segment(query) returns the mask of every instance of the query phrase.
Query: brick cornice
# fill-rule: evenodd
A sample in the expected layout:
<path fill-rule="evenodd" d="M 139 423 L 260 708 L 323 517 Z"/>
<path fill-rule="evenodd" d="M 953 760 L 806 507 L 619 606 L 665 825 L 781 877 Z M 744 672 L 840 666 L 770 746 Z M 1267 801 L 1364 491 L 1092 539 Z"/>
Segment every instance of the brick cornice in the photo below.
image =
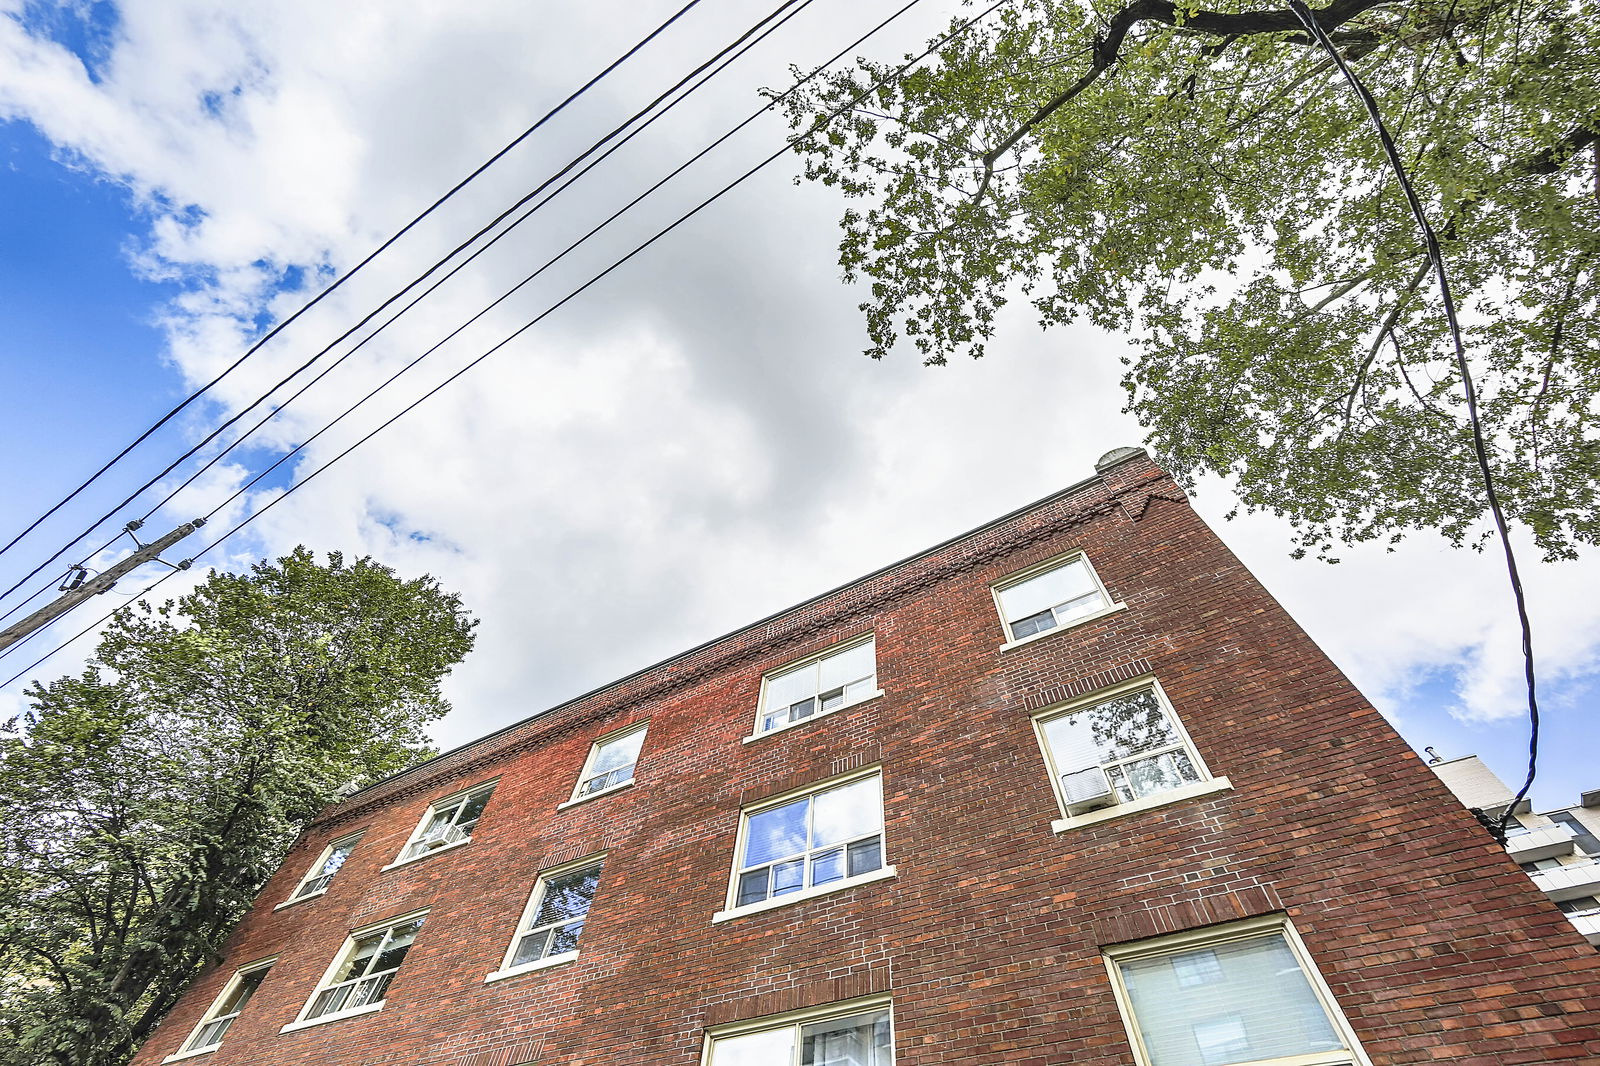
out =
<path fill-rule="evenodd" d="M 928 553 L 918 555 L 761 622 L 726 635 L 711 644 L 666 661 L 587 696 L 535 716 L 507 734 L 474 741 L 396 778 L 394 786 L 373 785 L 370 797 L 360 794 L 321 815 L 312 826 L 329 829 L 394 801 L 430 791 L 463 774 L 470 767 L 478 771 L 558 739 L 602 717 L 630 706 L 640 708 L 715 674 L 761 659 L 782 645 L 826 634 L 867 615 L 873 615 L 950 579 L 1046 542 L 1098 517 L 1120 511 L 1127 516 L 1124 500 L 1138 500 L 1140 513 L 1151 496 L 1175 493 L 1177 501 L 1185 499 L 1166 473 L 1150 463 L 1150 473 L 1114 486 L 1097 480 L 967 534 Z M 1016 528 L 1012 535 L 996 537 L 1008 524 Z M 1052 518 L 1039 519 L 1052 509 L 1064 509 Z"/>

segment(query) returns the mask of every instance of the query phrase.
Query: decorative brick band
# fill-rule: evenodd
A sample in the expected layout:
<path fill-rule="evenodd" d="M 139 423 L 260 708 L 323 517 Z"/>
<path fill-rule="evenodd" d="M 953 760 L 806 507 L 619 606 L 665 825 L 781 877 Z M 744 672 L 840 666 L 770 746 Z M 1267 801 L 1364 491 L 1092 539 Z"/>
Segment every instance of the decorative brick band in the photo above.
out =
<path fill-rule="evenodd" d="M 1217 893 L 1190 900 L 1138 910 L 1130 910 L 1092 923 L 1092 933 L 1097 944 L 1104 946 L 1140 940 L 1196 928 L 1278 912 L 1286 909 L 1273 885 L 1266 884 L 1255 887 Z"/>
<path fill-rule="evenodd" d="M 565 845 L 545 854 L 537 860 L 536 869 L 541 871 L 562 865 L 607 850 L 611 845 L 611 841 L 602 841 L 597 843 L 587 842 Z"/>
<path fill-rule="evenodd" d="M 1078 678 L 1064 684 L 1053 685 L 1024 695 L 1024 708 L 1031 712 L 1072 698 L 1153 672 L 1148 660 L 1141 658 L 1114 668 Z"/>
<path fill-rule="evenodd" d="M 541 1054 L 545 1038 L 539 1037 L 534 1040 L 511 1046 L 467 1054 L 456 1060 L 456 1066 L 516 1066 L 535 1061 Z"/>
<path fill-rule="evenodd" d="M 792 985 L 758 994 L 711 1004 L 706 1010 L 705 1025 L 711 1027 L 825 1005 L 891 991 L 892 970 L 887 964 L 861 969 L 839 977 Z"/>

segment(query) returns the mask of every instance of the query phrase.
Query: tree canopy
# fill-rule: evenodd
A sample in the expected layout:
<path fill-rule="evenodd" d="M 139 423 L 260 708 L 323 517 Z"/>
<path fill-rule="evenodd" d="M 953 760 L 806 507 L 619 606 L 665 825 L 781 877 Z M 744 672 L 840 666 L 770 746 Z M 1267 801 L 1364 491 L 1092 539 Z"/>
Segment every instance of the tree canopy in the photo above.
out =
<path fill-rule="evenodd" d="M 116 613 L 84 671 L 29 690 L 30 709 L 0 739 L 0 1065 L 112 1066 L 124 1062 L 221 946 L 307 821 L 343 789 L 391 774 L 430 754 L 423 727 L 448 711 L 439 682 L 472 648 L 474 620 L 429 576 L 406 581 L 367 557 L 350 563 L 334 552 L 323 565 L 302 548 L 244 574 L 213 573 L 190 594 L 159 606 L 140 604 Z"/>
<path fill-rule="evenodd" d="M 1244 506 L 1289 516 L 1302 551 L 1436 527 L 1457 543 L 1474 541 L 1486 508 L 1443 314 L 1419 235 L 1360 105 L 1290 10 L 1231 1 L 1202 7 L 1160 0 L 1008 0 L 937 47 L 931 63 L 894 80 L 894 65 L 864 60 L 784 103 L 796 129 L 881 82 L 822 135 L 796 142 L 808 176 L 862 202 L 845 210 L 839 258 L 847 279 L 867 281 L 868 354 L 882 358 L 906 341 L 931 365 L 961 354 L 981 356 L 1008 299 L 1028 298 L 1045 326 L 1079 319 L 1134 336 L 1123 384 L 1155 451 L 1181 479 L 1209 472 L 1232 477 Z M 1584 5 L 1546 0 L 1335 0 L 1315 15 L 1377 99 L 1441 238 L 1461 309 L 1495 475 L 1510 515 L 1530 529 L 1549 558 L 1600 539 L 1600 410 L 1600 25 Z"/>

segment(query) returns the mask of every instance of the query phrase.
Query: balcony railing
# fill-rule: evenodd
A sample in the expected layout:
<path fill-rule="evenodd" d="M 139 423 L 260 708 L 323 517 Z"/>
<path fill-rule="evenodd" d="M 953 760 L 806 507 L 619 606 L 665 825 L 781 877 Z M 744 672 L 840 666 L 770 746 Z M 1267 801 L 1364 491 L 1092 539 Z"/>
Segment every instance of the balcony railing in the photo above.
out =
<path fill-rule="evenodd" d="M 398 968 L 347 981 L 331 986 L 320 992 L 307 1016 L 308 1020 L 347 1011 L 381 1001 L 391 980 Z"/>
<path fill-rule="evenodd" d="M 1572 853 L 1574 849 L 1574 834 L 1568 825 L 1556 824 L 1527 828 L 1513 829 L 1508 833 L 1506 849 L 1513 860 L 1520 863 Z"/>
<path fill-rule="evenodd" d="M 1569 919 L 1579 932 L 1586 937 L 1590 944 L 1600 947 L 1600 911 L 1592 913 L 1569 915 Z"/>
<path fill-rule="evenodd" d="M 1540 870 L 1530 875 L 1536 886 L 1554 901 L 1559 901 L 1600 894 L 1600 862 L 1587 862 Z"/>

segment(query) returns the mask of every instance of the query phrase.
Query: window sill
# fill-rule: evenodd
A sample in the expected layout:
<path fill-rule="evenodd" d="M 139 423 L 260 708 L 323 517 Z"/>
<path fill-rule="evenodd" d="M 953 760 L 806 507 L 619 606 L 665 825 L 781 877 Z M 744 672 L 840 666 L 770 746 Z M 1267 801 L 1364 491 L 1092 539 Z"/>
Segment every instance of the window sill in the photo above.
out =
<path fill-rule="evenodd" d="M 830 710 L 817 713 L 804 718 L 792 721 L 765 731 L 742 738 L 741 743 L 748 744 L 782 732 L 809 724 L 819 719 L 854 708 L 881 697 L 886 693 L 879 689 L 855 701 L 843 704 Z"/>
<path fill-rule="evenodd" d="M 274 912 L 279 911 L 299 903 L 310 901 L 325 895 L 328 890 L 326 888 L 317 892 L 311 893 L 301 896 L 297 896 L 279 904 L 272 908 Z"/>
<path fill-rule="evenodd" d="M 577 950 L 547 957 L 536 961 L 511 968 L 501 970 L 488 974 L 485 979 L 485 984 L 540 970 L 547 969 L 573 962 L 580 956 Z"/>
<path fill-rule="evenodd" d="M 160 1060 L 162 1066 L 166 1064 L 214 1053 L 222 1047 L 220 1042 L 206 1047 L 175 1053 Z"/>
<path fill-rule="evenodd" d="M 1126 804 L 1117 804 L 1080 815 L 1056 820 L 1051 823 L 1052 830 L 1057 834 L 1185 801 L 1191 799 L 1231 790 L 1233 786 L 1227 777 L 1219 777 L 1198 782 Z"/>
<path fill-rule="evenodd" d="M 1104 618 L 1127 609 L 1126 602 L 1117 602 L 1101 610 L 1074 620 L 1068 624 L 1054 627 L 1019 639 L 1008 641 L 1000 646 L 999 651 L 1007 651 L 1030 644 L 1063 633 L 1071 631 L 1087 623 Z"/>
<path fill-rule="evenodd" d="M 896 866 L 887 866 L 868 874 L 846 879 L 801 892 L 788 894 L 745 906 L 717 912 L 710 921 L 715 924 L 783 907 L 788 905 L 831 894 L 861 885 L 894 878 L 897 874 Z"/>
<path fill-rule="evenodd" d="M 557 805 L 556 811 L 560 811 L 591 800 L 616 793 L 631 787 L 635 784 L 635 779 L 631 778 L 626 781 L 603 789 L 570 799 Z"/>
<path fill-rule="evenodd" d="M 346 1019 L 376 1012 L 383 1009 L 384 1001 L 312 1019 L 293 1022 L 279 1029 L 280 1035 L 301 1030 L 327 1023 Z"/>
<path fill-rule="evenodd" d="M 468 845 L 472 842 L 470 836 L 468 839 L 457 841 L 409 858 L 399 859 L 379 869 L 380 873 L 413 863 L 422 861 L 457 848 Z"/>

